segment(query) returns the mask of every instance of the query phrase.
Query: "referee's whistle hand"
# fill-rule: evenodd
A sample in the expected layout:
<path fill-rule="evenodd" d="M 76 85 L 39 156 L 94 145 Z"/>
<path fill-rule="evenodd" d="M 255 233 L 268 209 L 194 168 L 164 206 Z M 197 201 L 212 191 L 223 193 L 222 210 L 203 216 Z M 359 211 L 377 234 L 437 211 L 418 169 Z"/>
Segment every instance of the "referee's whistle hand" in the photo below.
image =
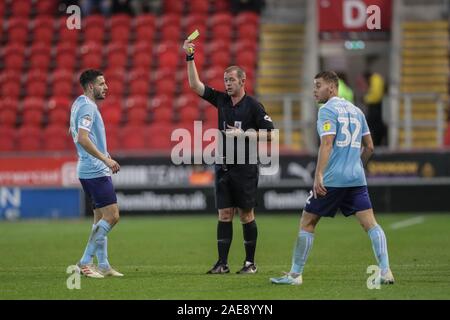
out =
<path fill-rule="evenodd" d="M 185 40 L 183 45 L 183 49 L 184 49 L 186 54 L 189 55 L 193 54 L 195 50 L 195 44 L 193 43 L 189 40 Z"/>

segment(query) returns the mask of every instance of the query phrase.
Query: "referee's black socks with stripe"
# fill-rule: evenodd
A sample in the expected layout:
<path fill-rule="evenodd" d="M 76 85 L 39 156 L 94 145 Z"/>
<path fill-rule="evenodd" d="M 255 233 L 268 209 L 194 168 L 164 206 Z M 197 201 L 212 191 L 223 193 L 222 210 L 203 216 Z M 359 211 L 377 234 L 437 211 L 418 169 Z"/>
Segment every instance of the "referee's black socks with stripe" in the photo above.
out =
<path fill-rule="evenodd" d="M 219 261 L 224 264 L 227 264 L 227 260 L 230 247 L 233 235 L 233 226 L 232 222 L 230 222 L 218 221 L 217 230 L 217 243 L 218 247 Z"/>
<path fill-rule="evenodd" d="M 243 224 L 243 231 L 244 243 L 246 254 L 246 261 L 252 262 L 253 264 L 254 260 L 255 253 L 257 238 L 257 228 L 256 221 L 254 220 L 246 224 Z"/>

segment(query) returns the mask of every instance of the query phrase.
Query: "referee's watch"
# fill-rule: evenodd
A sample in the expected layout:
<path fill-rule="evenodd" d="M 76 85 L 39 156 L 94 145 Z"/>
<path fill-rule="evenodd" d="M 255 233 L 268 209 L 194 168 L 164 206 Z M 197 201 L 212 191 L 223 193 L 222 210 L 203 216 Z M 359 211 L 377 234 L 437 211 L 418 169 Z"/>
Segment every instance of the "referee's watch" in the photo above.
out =
<path fill-rule="evenodd" d="M 187 53 L 186 57 L 186 61 L 193 61 L 194 59 L 194 53 L 193 53 L 189 55 Z"/>

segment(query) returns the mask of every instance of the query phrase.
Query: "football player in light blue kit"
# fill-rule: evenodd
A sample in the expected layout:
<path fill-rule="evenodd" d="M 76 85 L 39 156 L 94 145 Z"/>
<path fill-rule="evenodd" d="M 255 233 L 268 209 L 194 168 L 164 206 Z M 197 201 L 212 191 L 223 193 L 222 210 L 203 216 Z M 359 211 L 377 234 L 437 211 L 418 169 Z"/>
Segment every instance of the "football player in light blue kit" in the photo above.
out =
<path fill-rule="evenodd" d="M 334 217 L 338 209 L 346 216 L 355 215 L 362 226 L 368 234 L 371 241 L 374 253 L 380 269 L 380 273 L 375 281 L 381 284 L 394 284 L 394 279 L 389 264 L 386 238 L 382 228 L 377 224 L 369 197 L 365 175 L 363 167 L 372 155 L 374 147 L 364 114 L 350 102 L 337 97 L 338 89 L 338 76 L 333 72 L 326 71 L 320 73 L 315 77 L 314 86 L 314 96 L 318 103 L 325 103 L 318 111 L 317 129 L 321 139 L 318 156 L 313 189 L 304 209 L 300 223 L 300 229 L 294 249 L 291 270 L 282 277 L 269 279 L 273 284 L 301 285 L 303 281 L 302 275 L 305 264 L 313 244 L 315 228 L 321 217 Z"/>
<path fill-rule="evenodd" d="M 107 149 L 105 126 L 95 101 L 104 99 L 108 88 L 103 75 L 100 71 L 90 69 L 83 72 L 80 77 L 80 81 L 84 94 L 78 97 L 72 105 L 70 120 L 70 131 L 77 149 L 78 159 L 77 174 L 85 192 L 92 202 L 94 210 L 94 222 L 88 242 L 83 255 L 77 264 L 79 273 L 92 278 L 102 278 L 106 276 L 124 276 L 110 266 L 107 255 L 107 235 L 119 219 L 119 210 L 110 172 L 117 173 L 120 169 L 119 164 L 109 156 Z M 93 264 L 93 256 L 97 255 L 98 267 Z"/>

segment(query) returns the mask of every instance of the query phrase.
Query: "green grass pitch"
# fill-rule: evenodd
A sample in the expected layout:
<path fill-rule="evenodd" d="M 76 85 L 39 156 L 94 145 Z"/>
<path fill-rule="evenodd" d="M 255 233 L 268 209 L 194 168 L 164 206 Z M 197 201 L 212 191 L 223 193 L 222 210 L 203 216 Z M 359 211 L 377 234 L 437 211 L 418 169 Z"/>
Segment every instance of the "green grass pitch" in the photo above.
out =
<path fill-rule="evenodd" d="M 81 277 L 81 289 L 68 290 L 66 268 L 77 262 L 83 251 L 91 225 L 91 220 L 26 221 L 0 223 L 0 299 L 173 299 L 188 300 L 231 299 L 268 300 L 337 299 L 450 299 L 450 215 L 423 214 L 424 222 L 399 229 L 392 229 L 391 224 L 418 216 L 406 214 L 378 215 L 378 220 L 387 235 L 391 266 L 397 283 L 392 286 L 382 286 L 380 290 L 369 290 L 366 285 L 367 277 L 366 268 L 375 262 L 369 239 L 354 217 L 346 218 L 339 216 L 334 219 L 323 219 L 318 227 L 313 248 L 304 272 L 304 284 L 300 286 L 276 286 L 269 283 L 269 277 L 281 275 L 282 271 L 289 271 L 293 246 L 298 230 L 299 215 L 257 215 L 259 234 L 256 256 L 259 272 L 254 275 L 238 275 L 234 273 L 241 267 L 244 257 L 242 230 L 238 218 L 234 219 L 234 236 L 229 259 L 231 273 L 224 275 L 205 275 L 216 259 L 216 215 L 203 215 L 134 217 L 124 217 L 108 237 L 110 263 L 125 274 L 125 278 L 90 279 Z"/>

